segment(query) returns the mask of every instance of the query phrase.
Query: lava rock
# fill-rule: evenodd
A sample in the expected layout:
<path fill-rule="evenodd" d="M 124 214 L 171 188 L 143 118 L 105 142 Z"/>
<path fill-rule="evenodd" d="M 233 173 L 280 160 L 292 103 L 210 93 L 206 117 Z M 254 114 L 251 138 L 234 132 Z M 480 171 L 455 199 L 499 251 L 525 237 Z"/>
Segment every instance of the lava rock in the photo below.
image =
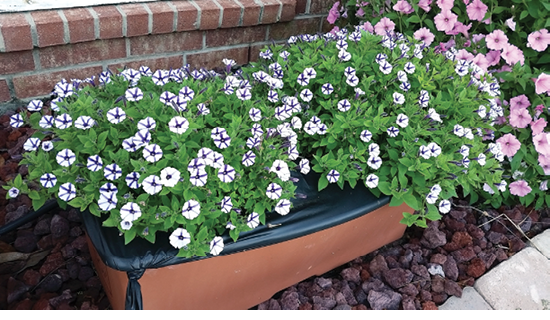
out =
<path fill-rule="evenodd" d="M 447 256 L 439 253 L 437 253 L 431 256 L 433 257 L 430 258 L 430 262 L 434 264 L 442 265 L 446 262 L 447 258 Z"/>
<path fill-rule="evenodd" d="M 387 270 L 389 270 L 389 268 L 384 257 L 380 255 L 376 255 L 370 263 L 369 266 L 370 270 L 369 270 L 371 275 L 375 277 L 380 278 L 383 272 Z"/>
<path fill-rule="evenodd" d="M 445 282 L 444 287 L 444 291 L 446 294 L 455 296 L 459 298 L 461 298 L 462 294 L 462 288 L 454 281 L 448 280 L 448 278 Z"/>
<path fill-rule="evenodd" d="M 412 281 L 414 274 L 410 271 L 402 268 L 393 269 L 387 270 L 383 272 L 383 276 L 385 280 L 392 288 L 397 289 L 403 287 Z"/>
<path fill-rule="evenodd" d="M 89 252 L 89 250 L 88 245 L 85 234 L 81 236 L 77 237 L 71 244 L 72 247 L 81 252 Z"/>
<path fill-rule="evenodd" d="M 467 232 L 462 231 L 458 231 L 454 233 L 451 241 L 457 244 L 459 248 L 462 248 L 473 245 L 472 238 Z"/>
<path fill-rule="evenodd" d="M 39 271 L 42 276 L 45 276 L 49 274 L 55 270 L 58 269 L 65 264 L 65 262 L 60 252 L 56 253 L 53 253 L 47 256 L 46 260 L 42 265 Z"/>
<path fill-rule="evenodd" d="M 380 280 L 376 278 L 372 278 L 368 280 L 370 281 L 363 282 L 361 287 L 364 292 L 367 293 L 371 291 L 372 290 L 377 290 L 379 291 L 387 287 L 386 286 L 381 280 Z"/>
<path fill-rule="evenodd" d="M 472 277 L 477 278 L 484 274 L 486 270 L 486 265 L 484 261 L 480 258 L 476 257 L 470 261 L 470 263 L 467 268 L 466 274 Z"/>
<path fill-rule="evenodd" d="M 320 277 L 315 279 L 315 283 L 321 288 L 324 289 L 328 289 L 332 287 L 332 280 L 326 278 Z"/>
<path fill-rule="evenodd" d="M 79 272 L 78 279 L 81 281 L 85 282 L 95 274 L 95 273 L 91 267 L 87 266 L 82 266 Z"/>
<path fill-rule="evenodd" d="M 352 307 L 346 304 L 340 304 L 342 305 L 338 305 L 332 310 L 352 310 Z"/>
<path fill-rule="evenodd" d="M 434 293 L 432 296 L 433 302 L 437 304 L 442 304 L 447 300 L 448 296 L 446 293 L 442 292 L 440 293 Z"/>
<path fill-rule="evenodd" d="M 355 294 L 354 296 L 358 304 L 362 304 L 366 302 L 367 301 L 367 297 L 366 293 L 361 289 L 363 288 L 358 288 L 355 290 Z"/>
<path fill-rule="evenodd" d="M 23 300 L 18 302 L 13 308 L 15 310 L 31 310 L 32 306 L 33 307 L 35 302 L 32 300 L 28 298 L 26 298 Z"/>
<path fill-rule="evenodd" d="M 455 251 L 451 253 L 451 254 L 456 261 L 458 263 L 467 262 L 473 259 L 476 255 L 472 247 L 467 247 Z"/>
<path fill-rule="evenodd" d="M 452 256 L 448 256 L 446 261 L 443 265 L 442 267 L 445 274 L 447 278 L 452 280 L 455 281 L 457 280 L 459 275 L 458 266 L 456 261 Z"/>
<path fill-rule="evenodd" d="M 469 235 L 474 239 L 481 239 L 483 238 L 485 234 L 483 230 L 482 230 L 478 227 L 477 226 L 472 224 L 468 224 L 467 226 L 466 224 L 466 229 Z"/>
<path fill-rule="evenodd" d="M 403 310 L 416 310 L 416 308 L 415 303 L 413 298 L 409 296 L 403 296 L 402 304 Z"/>
<path fill-rule="evenodd" d="M 48 217 L 38 221 L 34 228 L 33 233 L 37 236 L 45 235 L 50 233 L 51 218 Z"/>
<path fill-rule="evenodd" d="M 50 226 L 51 233 L 54 239 L 64 237 L 62 236 L 67 236 L 69 233 L 70 228 L 69 221 L 58 214 L 57 214 L 53 216 L 51 221 Z"/>
<path fill-rule="evenodd" d="M 507 240 L 505 236 L 501 233 L 496 232 L 492 231 L 489 231 L 486 238 L 492 243 L 495 244 L 505 244 Z"/>
<path fill-rule="evenodd" d="M 444 292 L 445 286 L 445 278 L 443 278 L 439 276 L 435 276 L 432 278 L 431 287 L 433 292 L 435 293 L 439 293 Z"/>
<path fill-rule="evenodd" d="M 37 247 L 37 238 L 32 231 L 28 230 L 20 230 L 25 232 L 18 232 L 18 236 L 15 241 L 13 247 L 18 251 L 24 253 L 32 253 Z"/>
<path fill-rule="evenodd" d="M 22 282 L 12 277 L 11 276 L 8 280 L 7 285 L 7 303 L 10 304 L 18 300 L 29 290 L 29 286 L 26 285 Z"/>
<path fill-rule="evenodd" d="M 353 292 L 352 288 L 346 283 L 342 288 L 341 291 L 348 305 L 355 305 L 358 303 Z"/>
<path fill-rule="evenodd" d="M 77 237 L 83 234 L 83 232 L 81 228 L 77 226 L 76 226 L 72 228 L 71 228 L 69 232 L 70 237 Z"/>
<path fill-rule="evenodd" d="M 38 271 L 31 269 L 27 269 L 23 275 L 23 280 L 26 285 L 32 287 L 37 285 L 41 279 L 42 277 Z"/>
<path fill-rule="evenodd" d="M 416 275 L 424 279 L 430 279 L 430 275 L 426 266 L 422 265 L 414 265 L 411 267 L 411 271 Z"/>
<path fill-rule="evenodd" d="M 402 299 L 402 296 L 393 290 L 385 289 L 386 290 L 379 291 L 371 290 L 368 295 L 367 299 L 371 307 L 375 310 L 396 310 L 398 309 Z"/>
<path fill-rule="evenodd" d="M 20 206 L 22 207 L 18 207 L 15 211 L 9 212 L 6 213 L 5 219 L 5 223 L 6 225 L 21 218 L 28 212 L 28 208 L 24 206 Z"/>
<path fill-rule="evenodd" d="M 432 301 L 429 301 L 422 303 L 422 309 L 425 310 L 438 310 L 438 308 L 436 304 Z"/>
<path fill-rule="evenodd" d="M 48 292 L 54 292 L 58 291 L 61 287 L 63 282 L 62 281 L 62 277 L 58 274 L 50 274 L 46 276 L 45 276 L 42 282 L 39 287 Z"/>
<path fill-rule="evenodd" d="M 362 283 L 361 282 L 360 270 L 355 268 L 346 268 L 341 271 L 340 274 L 344 280 L 352 282 L 358 284 Z"/>
<path fill-rule="evenodd" d="M 57 309 L 62 309 L 59 307 L 63 304 L 68 304 L 76 299 L 76 296 L 73 295 L 70 290 L 64 290 L 61 295 L 50 299 L 49 302 L 50 305 Z M 67 308 L 62 308 L 65 309 Z M 71 309 L 73 308 L 68 308 Z"/>
<path fill-rule="evenodd" d="M 37 244 L 38 248 L 42 250 L 49 250 L 53 248 L 54 247 L 54 243 L 51 234 L 47 234 L 40 239 Z"/>
<path fill-rule="evenodd" d="M 335 307 L 337 303 L 334 297 L 328 297 L 324 298 L 319 296 L 315 296 L 312 298 L 314 309 L 315 310 L 329 310 Z"/>
<path fill-rule="evenodd" d="M 446 244 L 447 242 L 446 238 L 445 233 L 438 229 L 438 224 L 431 222 L 426 230 L 425 228 L 421 241 L 421 244 L 428 248 L 433 249 Z"/>
<path fill-rule="evenodd" d="M 299 306 L 300 306 L 299 295 L 297 292 L 290 292 L 286 291 L 288 292 L 284 292 L 280 300 L 281 308 L 283 310 L 298 310 Z"/>

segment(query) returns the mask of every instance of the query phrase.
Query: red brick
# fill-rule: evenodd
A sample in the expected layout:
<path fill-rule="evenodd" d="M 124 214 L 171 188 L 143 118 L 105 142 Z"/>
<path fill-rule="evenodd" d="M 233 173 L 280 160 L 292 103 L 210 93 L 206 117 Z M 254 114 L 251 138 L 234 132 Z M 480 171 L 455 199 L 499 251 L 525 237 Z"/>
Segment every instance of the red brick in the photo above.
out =
<path fill-rule="evenodd" d="M 282 7 L 281 16 L 279 20 L 280 22 L 289 21 L 293 20 L 295 16 L 296 6 L 296 0 L 280 0 L 282 4 Z"/>
<path fill-rule="evenodd" d="M 264 6 L 261 21 L 262 24 L 269 24 L 277 22 L 279 17 L 278 18 L 279 10 L 281 5 L 279 1 L 275 0 L 260 0 L 263 2 Z"/>
<path fill-rule="evenodd" d="M 142 4 L 128 4 L 126 5 L 120 5 L 119 8 L 126 14 L 127 32 L 126 36 L 129 37 L 144 35 L 149 34 L 148 27 L 148 13 L 145 9 Z"/>
<path fill-rule="evenodd" d="M 74 9 L 70 9 L 62 10 L 68 22 L 70 35 L 70 43 L 76 43 L 81 42 L 90 41 L 95 39 L 94 22 L 93 16 L 91 14 L 87 9 L 83 8 L 78 8 Z"/>
<path fill-rule="evenodd" d="M 191 32 L 186 32 L 144 36 L 136 37 L 130 39 L 130 55 L 134 56 L 139 55 L 147 55 L 157 53 L 172 52 L 202 49 L 202 31 L 189 31 Z"/>
<path fill-rule="evenodd" d="M 103 71 L 101 66 L 97 66 L 93 67 L 89 67 L 56 72 L 51 73 L 47 72 L 38 74 L 15 77 L 13 81 L 16 97 L 20 99 L 37 97 L 47 95 L 52 91 L 56 83 L 60 81 L 64 78 L 68 80 L 71 79 L 84 79 L 91 76 L 100 74 L 99 73 Z"/>
<path fill-rule="evenodd" d="M 223 8 L 223 14 L 221 27 L 224 28 L 236 27 L 239 26 L 241 18 L 241 13 L 242 9 L 235 1 L 231 0 L 216 0 Z"/>
<path fill-rule="evenodd" d="M 160 69 L 172 69 L 181 68 L 183 65 L 183 58 L 180 54 L 176 56 L 146 59 L 119 63 L 109 65 L 108 69 L 115 73 L 118 73 L 120 69 L 124 69 L 124 67 L 138 69 L 142 66 L 147 66 L 153 71 Z"/>
<path fill-rule="evenodd" d="M 176 7 L 178 14 L 178 19 L 176 29 L 177 32 L 195 30 L 199 28 L 198 23 L 198 11 L 196 7 L 187 1 L 172 1 L 172 4 Z"/>
<path fill-rule="evenodd" d="M 226 49 L 220 50 L 216 50 L 198 53 L 191 54 L 187 54 L 187 63 L 191 65 L 191 69 L 202 69 L 200 68 L 212 69 L 215 67 L 222 67 L 223 65 L 222 61 L 224 58 L 231 59 L 235 60 L 238 65 L 243 65 L 248 63 L 248 55 L 249 47 L 243 47 L 241 48 Z"/>
<path fill-rule="evenodd" d="M 215 29 L 219 27 L 219 20 L 221 11 L 214 1 L 210 0 L 198 0 L 194 2 L 199 6 L 201 10 L 200 19 L 200 30 Z"/>
<path fill-rule="evenodd" d="M 249 54 L 249 58 L 250 62 L 255 62 L 259 61 L 259 54 L 262 48 L 263 49 L 265 46 L 265 44 L 259 44 L 257 45 L 251 45 L 250 47 Z"/>
<path fill-rule="evenodd" d="M 157 2 L 153 3 L 144 4 L 147 5 L 153 14 L 152 34 L 157 34 L 170 33 L 173 31 L 174 21 L 174 16 L 175 12 L 167 3 L 163 2 Z"/>
<path fill-rule="evenodd" d="M 276 24 L 272 26 L 269 32 L 268 39 L 280 40 L 284 39 L 288 39 L 290 36 L 302 34 L 314 34 L 319 32 L 320 21 L 320 17 L 315 18 L 294 20 L 289 22 L 281 23 Z"/>
<path fill-rule="evenodd" d="M 259 22 L 259 18 L 261 13 L 261 6 L 258 4 L 253 0 L 238 0 L 243 6 L 244 7 L 244 11 L 242 21 L 242 26 L 249 26 L 258 25 L 260 21 Z"/>
<path fill-rule="evenodd" d="M 313 0 L 315 1 L 311 1 L 310 8 L 310 14 L 321 14 L 328 13 L 336 1 L 337 0 Z"/>
<path fill-rule="evenodd" d="M 11 14 L 0 14 L 0 25 L 5 47 L 7 52 L 14 51 L 29 50 L 33 48 L 33 43 L 31 33 L 31 27 L 23 14 L 17 13 Z"/>
<path fill-rule="evenodd" d="M 32 51 L 22 51 L 20 52 L 10 52 L 0 53 L 0 74 L 8 74 L 34 70 L 35 66 L 33 58 Z"/>
<path fill-rule="evenodd" d="M 263 26 L 249 27 L 233 28 L 212 30 L 206 31 L 206 47 L 210 48 L 215 47 L 225 46 L 239 44 L 258 42 L 265 41 L 267 29 L 267 26 L 261 25 Z"/>
<path fill-rule="evenodd" d="M 38 46 L 41 47 L 51 46 L 63 44 L 65 43 L 64 38 L 64 26 L 63 21 L 56 10 L 48 10 L 44 11 L 39 11 L 31 12 L 31 16 L 32 16 L 35 23 L 38 36 Z"/>
<path fill-rule="evenodd" d="M 12 100 L 8 85 L 6 80 L 0 80 L 0 102 L 6 102 Z"/>
<path fill-rule="evenodd" d="M 296 0 L 295 14 L 297 15 L 301 14 L 305 14 L 306 13 L 307 1 L 308 0 Z"/>
<path fill-rule="evenodd" d="M 121 38 L 120 39 L 98 40 L 84 43 L 70 44 L 64 46 L 48 47 L 39 51 L 41 67 L 45 69 L 90 62 L 108 60 L 126 57 L 126 49 L 125 40 Z"/>
<path fill-rule="evenodd" d="M 96 13 L 99 19 L 99 33 L 100 39 L 104 39 L 119 38 L 123 37 L 123 21 L 121 13 L 113 6 L 97 6 L 92 8 Z"/>

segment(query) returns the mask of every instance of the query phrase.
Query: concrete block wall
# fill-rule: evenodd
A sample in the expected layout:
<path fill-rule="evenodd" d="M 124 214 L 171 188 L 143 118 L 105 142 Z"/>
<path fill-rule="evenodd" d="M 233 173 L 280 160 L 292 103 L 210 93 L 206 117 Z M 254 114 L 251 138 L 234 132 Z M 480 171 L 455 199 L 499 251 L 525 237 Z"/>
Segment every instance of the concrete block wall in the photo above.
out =
<path fill-rule="evenodd" d="M 0 13 L 0 114 L 4 113 L 8 105 L 22 104 L 29 100 L 48 97 L 55 84 L 62 79 L 83 79 L 109 69 L 114 72 L 123 67 L 138 68 L 143 65 L 149 66 L 152 70 L 178 68 L 188 63 L 193 68 L 206 68 L 223 67 L 222 58 L 232 58 L 240 65 L 257 60 L 260 48 L 272 41 L 283 41 L 292 35 L 307 33 L 312 34 L 330 30 L 326 20 L 327 12 L 336 0 L 186 0 L 182 1 L 163 1 L 54 10 L 47 10 L 17 13 Z"/>

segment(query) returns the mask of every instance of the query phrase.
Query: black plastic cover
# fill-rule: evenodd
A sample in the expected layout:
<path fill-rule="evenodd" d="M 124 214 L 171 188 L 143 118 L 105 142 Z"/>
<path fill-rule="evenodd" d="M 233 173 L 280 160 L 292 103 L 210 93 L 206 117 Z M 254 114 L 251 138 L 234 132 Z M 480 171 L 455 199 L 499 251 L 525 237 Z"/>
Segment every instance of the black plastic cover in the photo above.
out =
<path fill-rule="evenodd" d="M 227 231 L 223 236 L 225 246 L 220 255 L 227 255 L 251 249 L 267 246 L 300 237 L 344 223 L 364 215 L 389 203 L 390 198 L 386 196 L 377 199 L 361 182 L 353 190 L 347 183 L 343 190 L 333 183 L 320 192 L 316 191 L 319 175 L 311 173 L 306 176 L 293 172 L 293 176 L 298 178 L 296 194 L 305 194 L 305 198 L 296 198 L 291 200 L 293 207 L 288 215 L 282 216 L 274 212 L 268 213 L 266 217 L 266 225 L 261 225 L 250 231 L 241 233 L 237 242 L 233 242 Z M 102 260 L 108 267 L 128 273 L 129 279 L 126 301 L 126 309 L 142 309 L 141 292 L 138 281 L 146 269 L 163 267 L 203 259 L 207 259 L 214 256 L 187 258 L 176 257 L 178 250 L 171 246 L 169 242 L 169 234 L 164 232 L 157 232 L 155 245 L 142 238 L 135 238 L 129 245 L 124 245 L 124 238 L 120 236 L 117 228 L 108 228 L 102 227 L 102 219 L 85 212 L 82 217 L 87 233 Z"/>

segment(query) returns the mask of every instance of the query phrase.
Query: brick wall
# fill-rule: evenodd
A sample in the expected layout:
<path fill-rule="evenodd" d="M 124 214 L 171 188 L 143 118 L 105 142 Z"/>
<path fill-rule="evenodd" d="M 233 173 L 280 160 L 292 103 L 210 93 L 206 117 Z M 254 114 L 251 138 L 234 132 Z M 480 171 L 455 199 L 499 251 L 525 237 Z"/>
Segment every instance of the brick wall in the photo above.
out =
<path fill-rule="evenodd" d="M 0 115 L 7 104 L 22 103 L 34 98 L 48 97 L 56 82 L 62 79 L 85 78 L 109 69 L 114 71 L 125 66 L 135 68 L 145 65 L 149 66 L 152 70 L 178 68 L 187 63 L 193 68 L 204 68 L 222 67 L 222 58 L 231 58 L 241 65 L 257 59 L 260 48 L 274 40 L 281 41 L 294 34 L 327 32 L 326 15 L 335 0 L 187 0 L 101 6 L 16 13 L 0 13 Z"/>

